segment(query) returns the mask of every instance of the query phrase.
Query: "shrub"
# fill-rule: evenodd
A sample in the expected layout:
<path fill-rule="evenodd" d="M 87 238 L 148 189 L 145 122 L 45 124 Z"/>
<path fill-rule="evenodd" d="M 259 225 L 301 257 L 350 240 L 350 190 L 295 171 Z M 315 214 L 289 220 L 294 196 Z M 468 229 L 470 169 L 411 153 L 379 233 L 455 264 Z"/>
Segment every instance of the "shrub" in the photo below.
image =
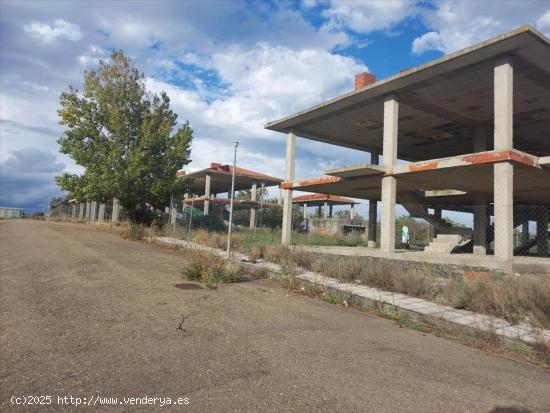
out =
<path fill-rule="evenodd" d="M 145 234 L 145 229 L 143 225 L 132 223 L 127 229 L 127 238 L 131 240 L 140 240 L 144 238 Z"/>
<path fill-rule="evenodd" d="M 193 249 L 189 249 L 184 251 L 185 257 L 183 275 L 188 279 L 192 281 L 210 283 L 230 283 L 237 282 L 240 278 L 240 276 L 243 271 L 243 267 L 238 263 L 204 251 Z"/>

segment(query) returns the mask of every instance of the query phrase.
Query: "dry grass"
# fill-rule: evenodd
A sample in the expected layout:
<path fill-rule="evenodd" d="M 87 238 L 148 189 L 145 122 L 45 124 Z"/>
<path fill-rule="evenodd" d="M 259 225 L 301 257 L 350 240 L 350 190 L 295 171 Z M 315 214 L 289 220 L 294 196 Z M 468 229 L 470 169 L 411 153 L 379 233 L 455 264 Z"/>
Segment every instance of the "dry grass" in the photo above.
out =
<path fill-rule="evenodd" d="M 244 269 L 242 265 L 232 260 L 228 260 L 219 256 L 215 255 L 211 253 L 196 249 L 188 249 L 184 251 L 184 263 L 183 274 L 188 280 L 213 284 L 218 283 L 231 283 L 239 281 Z"/>

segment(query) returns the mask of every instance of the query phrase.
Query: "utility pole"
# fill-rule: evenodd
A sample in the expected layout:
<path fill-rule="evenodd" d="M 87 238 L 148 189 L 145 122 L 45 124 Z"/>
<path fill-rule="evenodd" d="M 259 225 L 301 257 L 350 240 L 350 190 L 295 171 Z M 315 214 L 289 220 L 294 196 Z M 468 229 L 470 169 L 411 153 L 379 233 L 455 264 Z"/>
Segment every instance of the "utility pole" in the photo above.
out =
<path fill-rule="evenodd" d="M 227 253 L 228 259 L 231 255 L 231 236 L 232 230 L 233 208 L 234 201 L 235 181 L 235 176 L 236 164 L 238 141 L 234 141 L 234 155 L 233 162 L 232 179 L 230 199 L 230 210 L 228 230 Z"/>

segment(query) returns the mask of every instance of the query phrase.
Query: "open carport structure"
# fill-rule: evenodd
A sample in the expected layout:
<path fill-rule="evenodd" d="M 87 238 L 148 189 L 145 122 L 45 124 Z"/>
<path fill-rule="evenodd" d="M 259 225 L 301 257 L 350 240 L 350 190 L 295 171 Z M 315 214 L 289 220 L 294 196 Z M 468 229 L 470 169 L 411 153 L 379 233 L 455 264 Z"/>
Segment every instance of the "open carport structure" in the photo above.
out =
<path fill-rule="evenodd" d="M 441 210 L 472 212 L 473 218 L 473 252 L 482 256 L 494 249 L 494 259 L 512 263 L 514 251 L 515 228 L 521 226 L 524 239 L 523 249 L 544 257 L 548 256 L 548 216 L 550 198 L 550 40 L 528 25 L 423 65 L 379 81 L 368 73 L 357 76 L 355 90 L 304 111 L 267 124 L 266 128 L 287 134 L 286 180 L 281 186 L 284 190 L 283 244 L 289 244 L 291 233 L 289 210 L 293 190 L 319 192 L 369 200 L 369 218 L 377 217 L 376 202 L 381 201 L 380 249 L 384 254 L 393 254 L 395 247 L 395 205 L 400 202 L 413 216 L 424 218 L 444 233 L 453 234 L 455 230 L 441 218 Z M 370 163 L 328 170 L 325 177 L 294 181 L 295 136 L 370 152 Z M 531 240 L 529 227 L 536 227 L 536 235 Z"/>
<path fill-rule="evenodd" d="M 190 178 L 189 187 L 190 193 L 185 195 L 183 202 L 186 205 L 202 206 L 204 215 L 208 215 L 210 211 L 212 202 L 218 205 L 226 205 L 230 204 L 231 185 L 233 170 L 233 165 L 223 165 L 219 163 L 211 163 L 209 168 L 187 173 L 186 171 L 178 171 L 177 176 Z M 235 191 L 246 190 L 251 190 L 251 196 L 249 200 L 241 200 L 236 203 L 240 207 L 250 207 L 250 227 L 255 227 L 256 219 L 256 209 L 260 203 L 257 199 L 257 193 L 258 187 L 262 188 L 267 187 L 278 186 L 282 183 L 281 179 L 258 172 L 239 167 L 235 168 Z M 227 198 L 221 198 L 216 195 L 222 193 L 228 193 Z"/>

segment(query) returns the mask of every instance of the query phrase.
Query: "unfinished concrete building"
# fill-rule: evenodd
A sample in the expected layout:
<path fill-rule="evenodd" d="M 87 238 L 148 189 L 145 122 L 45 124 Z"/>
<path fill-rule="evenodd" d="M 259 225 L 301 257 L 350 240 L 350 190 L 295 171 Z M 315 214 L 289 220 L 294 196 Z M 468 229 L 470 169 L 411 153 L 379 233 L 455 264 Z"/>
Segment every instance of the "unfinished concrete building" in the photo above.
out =
<path fill-rule="evenodd" d="M 185 171 L 178 171 L 177 176 L 190 178 L 189 189 L 191 193 L 185 195 L 183 202 L 185 206 L 202 207 L 204 215 L 208 215 L 214 206 L 228 206 L 230 202 L 231 186 L 233 170 L 233 165 L 223 165 L 219 163 L 211 163 L 209 168 L 189 173 Z M 235 192 L 243 190 L 250 190 L 250 200 L 234 200 L 234 206 L 237 208 L 250 208 L 250 228 L 256 227 L 256 210 L 270 205 L 257 200 L 257 194 L 258 188 L 266 188 L 280 185 L 283 180 L 258 172 L 239 167 L 235 168 Z M 217 197 L 220 194 L 227 193 L 227 197 Z"/>
<path fill-rule="evenodd" d="M 529 26 L 523 27 L 420 66 L 378 81 L 370 73 L 357 76 L 355 90 L 303 111 L 267 124 L 267 129 L 287 134 L 286 168 L 284 190 L 283 245 L 291 242 L 290 208 L 293 190 L 331 194 L 369 200 L 369 220 L 375 225 L 380 215 L 380 248 L 376 253 L 395 258 L 395 237 L 396 203 L 403 205 L 411 216 L 426 219 L 441 235 L 434 243 L 469 243 L 471 253 L 454 255 L 469 256 L 478 262 L 495 262 L 510 271 L 521 254 L 540 257 L 529 259 L 548 269 L 548 223 L 550 200 L 550 40 Z M 294 174 L 296 136 L 326 143 L 370 152 L 370 162 L 328 170 L 323 177 L 296 181 Z M 442 210 L 473 214 L 473 228 L 458 228 L 441 219 Z M 430 251 L 450 252 L 447 247 L 438 249 L 436 244 Z M 379 215 L 376 207 L 379 200 L 381 210 Z"/>
<path fill-rule="evenodd" d="M 301 231 L 309 233 L 322 233 L 334 235 L 361 234 L 366 234 L 366 228 L 362 219 L 355 219 L 355 206 L 360 203 L 353 200 L 342 196 L 316 193 L 297 196 L 292 199 L 292 203 L 301 207 L 303 212 L 303 221 Z M 349 214 L 340 216 L 333 214 L 333 208 L 336 206 L 350 206 Z M 308 209 L 312 207 L 316 208 L 316 212 L 312 217 L 308 213 Z"/>

